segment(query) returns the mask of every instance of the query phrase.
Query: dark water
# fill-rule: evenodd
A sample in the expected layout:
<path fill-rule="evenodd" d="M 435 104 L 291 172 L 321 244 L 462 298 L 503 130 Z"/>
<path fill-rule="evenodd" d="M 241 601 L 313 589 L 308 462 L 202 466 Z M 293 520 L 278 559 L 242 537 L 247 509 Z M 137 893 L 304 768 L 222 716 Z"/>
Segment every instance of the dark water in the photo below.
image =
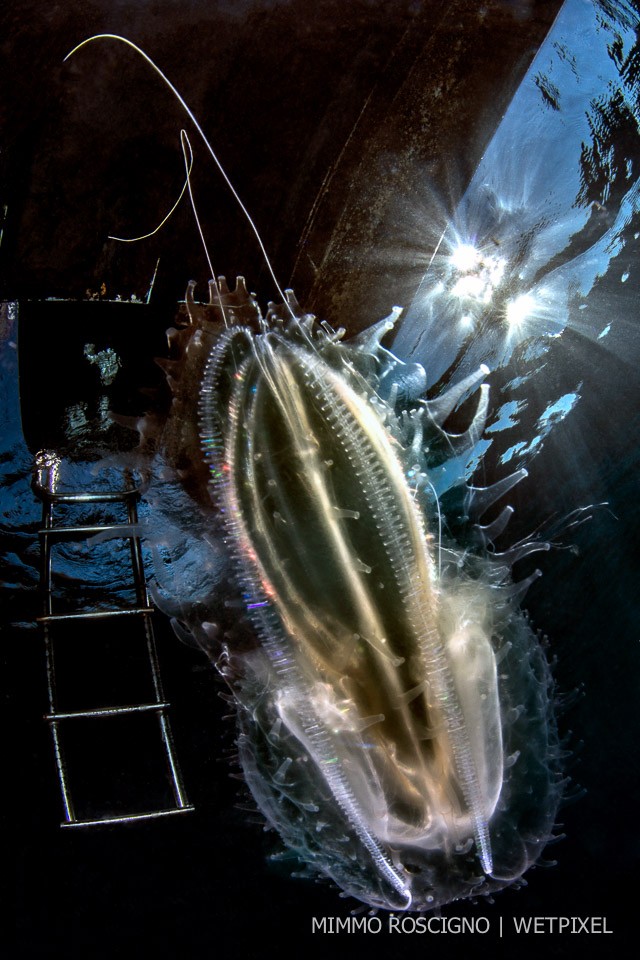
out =
<path fill-rule="evenodd" d="M 79 479 L 101 480 L 93 445 L 122 449 L 131 441 L 105 417 L 103 397 L 129 415 L 142 411 L 138 386 L 159 386 L 149 358 L 158 353 L 176 301 L 190 275 L 207 276 L 187 207 L 148 244 L 117 245 L 105 235 L 141 233 L 164 216 L 183 179 L 176 131 L 183 122 L 159 86 L 115 47 L 87 49 L 72 67 L 59 67 L 68 48 L 92 32 L 115 31 L 136 39 L 165 66 L 198 112 L 275 255 L 276 273 L 287 277 L 295 262 L 296 292 L 352 332 L 399 303 L 408 308 L 395 346 L 400 355 L 424 361 L 433 382 L 453 360 L 461 371 L 483 359 L 491 365 L 494 432 L 482 466 L 488 478 L 527 462 L 531 476 L 513 493 L 518 537 L 591 504 L 604 504 L 545 557 L 525 603 L 533 621 L 547 636 L 560 696 L 569 701 L 559 721 L 570 752 L 566 764 L 577 798 L 560 811 L 565 839 L 546 852 L 558 865 L 530 871 L 525 889 L 506 891 L 492 903 L 452 904 L 444 915 L 490 918 L 487 936 L 313 935 L 319 953 L 412 955 L 629 955 L 636 924 L 626 902 L 636 882 L 639 846 L 634 824 L 638 779 L 636 702 L 640 661 L 637 623 L 640 403 L 637 317 L 640 160 L 637 9 L 632 3 L 570 2 L 544 45 L 559 3 L 491 3 L 471 16 L 467 4 L 356 3 L 346 11 L 331 3 L 200 4 L 97 4 L 50 9 L 39 3 L 6 5 L 7 64 L 13 72 L 4 167 L 7 213 L 2 262 L 3 295 L 8 301 L 107 294 L 144 299 L 159 258 L 153 309 L 134 304 L 123 319 L 51 306 L 4 309 L 1 341 L 2 469 L 4 830 L 8 850 L 5 893 L 16 928 L 1 931 L 6 956 L 110 957 L 125 946 L 167 957 L 235 950 L 248 956 L 288 956 L 311 947 L 311 917 L 347 916 L 353 907 L 326 884 L 289 878 L 291 865 L 267 859 L 276 842 L 236 800 L 240 784 L 229 778 L 233 733 L 217 680 L 200 653 L 176 642 L 166 622 L 158 620 L 161 656 L 185 778 L 198 812 L 183 820 L 81 833 L 58 830 L 59 798 L 44 714 L 46 701 L 42 655 L 35 629 L 39 512 L 29 488 L 33 454 L 43 442 L 74 447 Z M 246 272 L 265 300 L 273 295 L 249 234 L 198 152 L 196 185 L 219 271 Z M 66 581 L 93 605 L 126 595 L 124 568 L 103 544 L 103 559 L 89 574 L 85 556 L 68 551 L 61 559 Z M 508 934 L 512 916 L 606 917 L 613 935 L 498 937 L 500 916 Z M 67 654 L 69 677 L 80 682 L 84 696 L 105 695 L 110 668 L 99 651 L 88 656 L 81 637 Z M 119 783 L 134 803 L 159 799 L 152 757 L 139 764 L 133 742 Z M 97 739 L 73 769 L 80 794 L 101 778 L 101 746 Z M 113 379 L 85 354 L 88 341 L 99 352 L 114 349 L 123 364 Z M 496 319 L 524 295 L 524 325 L 508 337 Z M 451 258 L 461 243 L 481 251 L 482 265 L 457 273 Z M 481 277 L 480 294 L 463 301 L 452 292 L 461 276 Z M 129 680 L 137 668 L 128 651 L 115 652 Z M 18 312 L 22 378 L 18 384 Z"/>

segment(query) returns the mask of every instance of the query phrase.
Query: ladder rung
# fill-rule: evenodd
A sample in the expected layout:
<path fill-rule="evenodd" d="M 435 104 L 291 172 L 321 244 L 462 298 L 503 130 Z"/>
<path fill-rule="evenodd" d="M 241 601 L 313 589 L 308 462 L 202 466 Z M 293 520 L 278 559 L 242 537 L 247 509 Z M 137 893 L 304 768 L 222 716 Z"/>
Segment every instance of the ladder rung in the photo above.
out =
<path fill-rule="evenodd" d="M 60 826 L 64 828 L 85 827 L 90 827 L 103 825 L 116 824 L 148 820 L 153 820 L 175 815 L 194 812 L 195 808 L 192 804 L 184 804 L 186 805 L 147 813 L 108 817 L 92 820 L 80 820 L 76 819 L 69 821 L 62 822 Z"/>
<path fill-rule="evenodd" d="M 123 491 L 108 491 L 92 493 L 71 492 L 57 493 L 51 492 L 40 486 L 36 485 L 34 489 L 37 494 L 41 499 L 45 499 L 53 503 L 79 504 L 92 503 L 104 503 L 125 502 L 129 499 L 133 498 L 137 498 L 139 491 L 135 489 Z"/>
<path fill-rule="evenodd" d="M 48 615 L 37 618 L 37 622 L 44 624 L 63 621 L 76 621 L 87 620 L 92 621 L 114 617 L 150 615 L 155 611 L 150 607 L 138 607 L 136 608 L 116 609 L 100 611 L 76 612 L 71 613 L 53 614 Z"/>
<path fill-rule="evenodd" d="M 57 712 L 45 715 L 45 719 L 50 722 L 56 722 L 69 719 L 88 718 L 100 718 L 141 713 L 156 712 L 167 710 L 171 705 L 167 702 L 156 702 L 158 703 L 111 707 L 83 711 L 65 712 Z"/>
<path fill-rule="evenodd" d="M 122 477 L 127 489 L 96 491 L 73 491 L 57 492 L 54 487 L 55 476 L 40 473 L 33 478 L 32 489 L 42 502 L 42 524 L 38 533 L 41 556 L 40 585 L 44 614 L 37 618 L 45 644 L 48 691 L 48 712 L 45 716 L 52 737 L 64 811 L 63 827 L 97 827 L 112 824 L 126 824 L 192 812 L 194 808 L 187 800 L 174 748 L 169 715 L 170 703 L 164 700 L 152 619 L 154 609 L 149 604 L 138 523 L 137 504 L 141 494 L 138 488 L 129 486 L 131 479 Z M 174 806 L 138 813 L 123 813 L 94 818 L 77 817 L 64 760 L 64 720 L 129 717 L 149 715 L 163 746 L 167 774 L 169 774 Z M 55 624 L 69 624 L 138 616 L 145 617 L 144 629 L 153 690 L 146 697 L 155 697 L 155 702 L 58 712 L 53 640 L 64 639 L 64 629 L 51 634 L 48 628 Z M 52 547 L 55 543 L 86 540 L 92 537 L 100 540 L 127 540 L 131 558 L 132 585 L 136 593 L 127 601 L 138 606 L 99 610 L 92 604 L 88 610 L 52 613 L 52 582 L 56 575 Z M 56 505 L 80 506 L 89 504 L 124 505 L 105 512 L 105 521 L 97 522 L 87 512 L 78 514 L 70 524 L 68 516 L 56 516 Z M 162 804 L 171 802 L 165 793 Z M 116 623 L 111 629 L 119 630 L 120 624 Z M 41 482 L 46 475 L 47 486 Z M 115 694 L 110 702 L 118 700 Z"/>
<path fill-rule="evenodd" d="M 100 525 L 65 527 L 57 527 L 45 528 L 38 531 L 39 538 L 43 538 L 47 537 L 59 540 L 69 538 L 69 539 L 85 537 L 95 535 L 102 533 L 111 533 L 113 537 L 132 538 L 137 536 L 137 535 L 131 524 L 104 524 Z"/>

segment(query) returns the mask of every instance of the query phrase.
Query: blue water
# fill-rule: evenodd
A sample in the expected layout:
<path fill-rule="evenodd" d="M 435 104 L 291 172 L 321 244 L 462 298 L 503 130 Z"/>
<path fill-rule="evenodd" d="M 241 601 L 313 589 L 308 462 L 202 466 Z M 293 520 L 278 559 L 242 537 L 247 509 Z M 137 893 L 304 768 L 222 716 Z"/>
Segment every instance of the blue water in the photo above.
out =
<path fill-rule="evenodd" d="M 588 792 L 561 815 L 568 838 L 553 851 L 560 866 L 531 875 L 529 891 L 506 895 L 504 911 L 591 913 L 618 910 L 618 924 L 625 924 L 621 892 L 634 883 L 639 848 L 634 825 L 637 775 L 638 579 L 640 404 L 637 365 L 640 342 L 637 312 L 640 284 L 638 266 L 640 146 L 638 139 L 637 14 L 632 7 L 567 0 L 551 35 L 540 50 L 484 156 L 446 232 L 440 250 L 404 318 L 393 348 L 403 357 L 425 361 L 434 381 L 456 356 L 460 343 L 450 332 L 457 323 L 464 336 L 460 372 L 482 361 L 492 367 L 496 401 L 487 436 L 493 442 L 487 456 L 491 471 L 529 464 L 530 478 L 518 495 L 516 524 L 524 537 L 539 524 L 560 527 L 573 510 L 593 505 L 591 521 L 561 536 L 526 601 L 535 624 L 550 637 L 550 654 L 561 693 L 580 695 L 560 720 L 564 733 L 571 729 L 569 775 Z M 36 539 L 40 510 L 30 491 L 32 459 L 20 431 L 15 314 L 12 306 L 5 311 L 0 360 L 0 405 L 3 427 L 0 503 L 5 621 L 22 625 L 11 641 L 34 633 L 38 555 Z M 198 860 L 198 879 L 215 884 L 219 903 L 234 903 L 211 864 L 219 858 L 234 862 L 235 881 L 242 882 L 243 823 L 230 840 L 212 827 L 207 837 L 206 862 Z M 460 273 L 451 258 L 461 243 L 480 251 L 483 260 L 464 275 L 482 278 L 481 297 L 451 295 Z M 124 589 L 124 572 L 110 556 L 95 572 L 90 596 L 105 603 Z M 289 883 L 266 872 L 261 855 L 251 859 L 252 869 L 265 871 L 252 888 L 256 894 L 271 883 L 281 897 L 291 896 Z M 581 160 L 596 130 L 602 147 L 602 169 L 593 165 L 591 183 L 585 182 Z M 491 316 L 521 298 L 518 327 L 509 338 Z M 64 575 L 78 584 L 86 582 L 87 564 L 69 554 L 63 560 Z M 295 909 L 312 912 L 317 888 L 303 886 Z M 80 461 L 75 480 L 95 480 L 94 465 Z M 506 261 L 501 275 L 490 258 Z M 447 333 L 433 337 L 446 317 Z"/>

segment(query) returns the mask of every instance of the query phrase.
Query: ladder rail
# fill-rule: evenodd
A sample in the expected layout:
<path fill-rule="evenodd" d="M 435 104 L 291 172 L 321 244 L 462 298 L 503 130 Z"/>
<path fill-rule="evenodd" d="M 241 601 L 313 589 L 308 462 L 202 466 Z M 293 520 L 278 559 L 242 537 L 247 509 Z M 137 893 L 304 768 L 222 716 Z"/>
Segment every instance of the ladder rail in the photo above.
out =
<path fill-rule="evenodd" d="M 48 711 L 45 717 L 51 732 L 64 813 L 63 827 L 85 827 L 108 824 L 129 823 L 193 811 L 184 786 L 168 714 L 169 704 L 165 697 L 148 593 L 140 538 L 138 534 L 138 510 L 139 490 L 132 486 L 119 490 L 62 492 L 56 490 L 58 460 L 44 456 L 36 466 L 32 483 L 33 492 L 43 502 L 42 528 L 39 532 L 40 552 L 40 583 L 42 602 L 42 615 L 37 619 L 43 634 L 45 653 Z M 98 818 L 78 818 L 72 798 L 67 764 L 63 747 L 61 725 L 72 720 L 132 716 L 149 713 L 156 714 L 173 800 L 175 807 L 121 815 L 109 815 Z M 90 623 L 112 617 L 141 617 L 155 702 L 107 707 L 77 711 L 58 711 L 53 629 L 67 622 L 77 621 Z M 109 539 L 128 539 L 136 607 L 54 613 L 53 606 L 53 574 L 52 547 L 55 543 L 86 538 L 101 533 L 107 534 Z M 124 504 L 127 512 L 127 524 L 112 523 L 55 527 L 54 506 L 58 504 L 76 506 L 88 504 Z"/>
<path fill-rule="evenodd" d="M 188 802 L 177 763 L 172 731 L 165 712 L 160 712 L 157 717 L 171 773 L 171 783 L 175 802 L 178 807 L 184 807 Z M 139 604 L 148 606 L 149 602 L 140 538 L 136 535 L 130 538 L 131 557 L 137 600 Z M 152 621 L 148 618 L 144 620 L 148 655 L 151 668 L 152 681 L 157 700 L 163 700 L 165 696 Z M 136 530 L 138 525 L 137 498 L 131 498 L 127 503 L 128 516 L 132 529 Z"/>

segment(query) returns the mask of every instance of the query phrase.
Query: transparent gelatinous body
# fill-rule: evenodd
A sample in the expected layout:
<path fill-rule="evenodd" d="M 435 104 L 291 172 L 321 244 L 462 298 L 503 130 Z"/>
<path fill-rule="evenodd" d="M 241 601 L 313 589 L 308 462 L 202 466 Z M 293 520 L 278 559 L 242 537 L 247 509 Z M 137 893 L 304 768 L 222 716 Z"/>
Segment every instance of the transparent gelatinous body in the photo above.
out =
<path fill-rule="evenodd" d="M 192 288 L 187 297 L 188 320 L 170 337 L 175 355 L 165 366 L 175 400 L 160 439 L 156 465 L 171 468 L 149 496 L 161 534 L 156 542 L 157 602 L 209 649 L 237 702 L 239 755 L 248 785 L 264 815 L 301 859 L 370 906 L 424 911 L 455 899 L 489 893 L 517 880 L 538 857 L 550 836 L 561 792 L 550 674 L 540 644 L 517 605 L 529 581 L 513 585 L 511 564 L 547 543 L 522 541 L 503 553 L 493 547 L 512 514 L 508 505 L 482 525 L 483 514 L 527 474 L 523 468 L 484 490 L 468 486 L 489 442 L 482 437 L 488 408 L 487 367 L 472 370 L 482 339 L 474 333 L 463 362 L 448 350 L 451 324 L 439 325 L 448 348 L 424 333 L 438 326 L 421 322 L 444 297 L 466 312 L 458 320 L 465 330 L 478 326 L 494 296 L 504 303 L 507 326 L 520 327 L 536 305 L 532 296 L 507 297 L 505 260 L 455 240 L 446 246 L 443 277 L 413 309 L 402 354 L 422 362 L 404 363 L 380 345 L 393 322 L 383 321 L 343 345 L 341 334 L 301 312 L 292 298 L 263 317 L 241 283 L 233 293 L 212 281 L 210 305 L 195 305 Z M 445 428 L 450 414 L 477 393 L 477 410 L 467 431 L 454 435 Z M 182 575 L 174 558 L 178 552 L 196 559 L 197 583 Z M 178 477 L 192 498 L 184 513 L 169 486 Z M 429 360 L 431 380 L 454 384 L 429 400 L 424 399 Z M 169 85 L 204 139 L 200 125 L 170 82 L 141 50 L 128 41 Z M 160 552 L 175 531 L 180 550 Z M 501 323 L 489 327 L 505 353 Z M 192 157 L 182 136 L 188 182 Z"/>
<path fill-rule="evenodd" d="M 414 396 L 425 388 L 422 367 L 403 364 L 379 344 L 392 323 L 383 321 L 351 343 L 299 311 L 294 301 L 264 318 L 240 286 L 233 295 L 223 289 L 225 327 L 219 305 L 193 305 L 180 361 L 173 368 L 175 407 L 164 436 L 165 449 L 189 449 L 188 421 L 199 423 L 202 452 L 189 450 L 191 464 L 205 457 L 209 492 L 233 570 L 230 579 L 251 629 L 238 642 L 232 628 L 217 643 L 215 659 L 237 700 L 240 758 L 248 785 L 265 817 L 300 858 L 373 907 L 418 910 L 499 888 L 519 877 L 538 856 L 550 834 L 559 797 L 548 667 L 537 640 L 516 606 L 508 556 L 489 558 L 484 546 L 507 525 L 508 507 L 491 526 L 473 522 L 525 472 L 485 490 L 471 490 L 459 465 L 461 452 L 472 453 L 481 435 L 487 408 L 486 367 L 430 403 Z M 453 438 L 441 426 L 462 397 L 478 393 L 477 411 L 469 430 Z M 194 377 L 201 381 L 197 413 L 188 410 Z M 441 492 L 438 496 L 429 475 L 436 463 Z M 449 460 L 456 471 L 442 479 Z M 545 544 L 519 546 L 519 554 Z"/>

